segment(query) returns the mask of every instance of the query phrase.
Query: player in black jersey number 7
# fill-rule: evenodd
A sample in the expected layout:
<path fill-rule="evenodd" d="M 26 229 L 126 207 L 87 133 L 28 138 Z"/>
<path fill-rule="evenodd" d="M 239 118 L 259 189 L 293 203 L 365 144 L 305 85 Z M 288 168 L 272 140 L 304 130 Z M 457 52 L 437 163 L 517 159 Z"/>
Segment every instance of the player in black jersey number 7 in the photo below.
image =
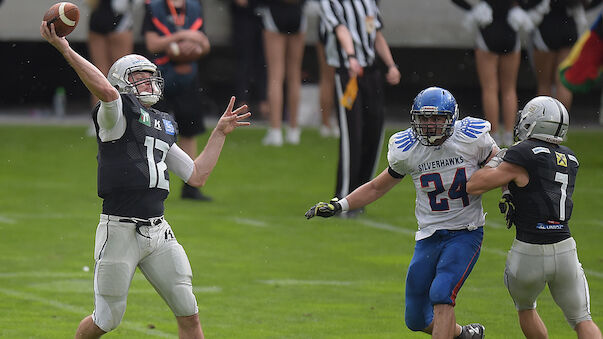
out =
<path fill-rule="evenodd" d="M 561 145 L 568 130 L 569 116 L 565 107 L 555 98 L 541 96 L 530 100 L 519 114 L 515 129 L 515 138 L 520 142 L 509 148 L 503 157 L 495 157 L 483 168 L 475 172 L 466 185 L 468 194 L 480 194 L 497 187 L 508 185 L 511 194 L 505 192 L 502 206 L 506 207 L 508 226 L 512 222 L 516 227 L 516 237 L 508 254 L 504 276 L 506 285 L 517 309 L 521 328 L 526 338 L 548 338 L 547 329 L 536 310 L 537 297 L 547 283 L 553 299 L 559 305 L 571 327 L 577 332 L 578 338 L 601 339 L 601 333 L 590 314 L 589 293 L 585 275 L 577 256 L 576 244 L 570 232 L 569 223 L 573 206 L 572 198 L 579 162 L 572 150 Z M 510 210 L 515 215 L 509 215 Z"/>
<path fill-rule="evenodd" d="M 98 144 L 98 194 L 103 200 L 103 209 L 95 236 L 94 312 L 82 320 L 76 332 L 75 338 L 98 338 L 118 326 L 125 312 L 128 290 L 137 266 L 176 315 L 180 338 L 203 338 L 196 300 L 192 290 L 192 270 L 187 256 L 164 217 L 164 202 L 169 192 L 169 169 L 192 186 L 203 186 L 215 166 L 227 135 L 239 126 L 250 125 L 242 119 L 250 117 L 246 105 L 233 110 L 235 98 L 231 98 L 227 107 L 208 140 L 204 150 L 193 161 L 176 143 L 178 126 L 170 115 L 152 108 L 162 95 L 163 81 L 155 65 L 141 55 L 127 55 L 116 61 L 110 69 L 107 78 L 93 65 L 74 51 L 64 37 L 58 37 L 52 24 L 49 29 L 43 21 L 40 28 L 41 35 L 60 52 L 92 94 L 100 99 L 93 112 Z"/>

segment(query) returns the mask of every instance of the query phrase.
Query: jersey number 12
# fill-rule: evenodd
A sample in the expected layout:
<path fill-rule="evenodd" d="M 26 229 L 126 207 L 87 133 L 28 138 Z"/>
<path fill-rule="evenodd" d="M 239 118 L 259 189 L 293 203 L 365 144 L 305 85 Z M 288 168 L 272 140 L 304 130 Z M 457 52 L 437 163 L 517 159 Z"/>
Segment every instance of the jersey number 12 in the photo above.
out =
<path fill-rule="evenodd" d="M 147 159 L 149 170 L 149 188 L 155 188 L 164 189 L 169 191 L 169 182 L 166 178 L 165 172 L 167 168 L 165 161 L 169 148 L 169 144 L 159 139 L 148 136 L 146 136 L 144 145 L 146 146 Z M 154 153 L 155 148 L 156 149 L 162 152 L 161 160 L 156 163 Z"/>

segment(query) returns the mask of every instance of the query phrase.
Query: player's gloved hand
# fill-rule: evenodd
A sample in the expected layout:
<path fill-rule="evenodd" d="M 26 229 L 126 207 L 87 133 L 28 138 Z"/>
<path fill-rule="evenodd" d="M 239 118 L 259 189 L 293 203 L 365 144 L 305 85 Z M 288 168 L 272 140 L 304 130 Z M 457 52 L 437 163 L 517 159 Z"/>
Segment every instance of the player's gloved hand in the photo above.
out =
<path fill-rule="evenodd" d="M 485 164 L 485 166 L 494 168 L 499 166 L 502 162 L 507 150 L 507 148 L 504 148 L 500 150 L 499 151 L 489 162 Z"/>
<path fill-rule="evenodd" d="M 342 210 L 341 204 L 339 203 L 337 198 L 333 198 L 330 202 L 326 203 L 327 202 L 320 202 L 313 206 L 305 213 L 305 218 L 309 219 L 317 215 L 325 218 L 334 216 Z"/>
<path fill-rule="evenodd" d="M 505 215 L 505 218 L 507 229 L 511 228 L 515 219 L 515 208 L 514 204 L 512 200 L 512 196 L 508 190 L 505 190 L 499 202 L 499 208 L 501 213 Z"/>

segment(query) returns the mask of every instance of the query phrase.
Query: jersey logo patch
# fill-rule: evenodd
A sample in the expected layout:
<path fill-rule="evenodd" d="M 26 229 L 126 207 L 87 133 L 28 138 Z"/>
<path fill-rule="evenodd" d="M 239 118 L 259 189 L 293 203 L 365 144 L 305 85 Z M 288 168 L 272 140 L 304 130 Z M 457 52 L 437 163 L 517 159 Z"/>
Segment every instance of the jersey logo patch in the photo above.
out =
<path fill-rule="evenodd" d="M 154 122 L 154 128 L 158 130 L 162 130 L 161 123 L 159 120 L 155 119 Z"/>
<path fill-rule="evenodd" d="M 486 128 L 487 122 L 482 120 L 472 119 L 463 119 L 461 122 L 460 131 L 467 136 L 471 138 L 477 138 L 479 134 L 483 133 L 482 129 Z"/>
<path fill-rule="evenodd" d="M 142 108 L 140 109 L 141 113 L 138 121 L 143 124 L 149 127 L 151 126 L 151 122 L 149 113 L 144 110 Z"/>
<path fill-rule="evenodd" d="M 557 152 L 555 152 L 556 158 L 556 162 L 558 166 L 567 167 L 567 159 L 565 154 Z"/>
<path fill-rule="evenodd" d="M 400 132 L 395 135 L 395 139 L 394 143 L 399 146 L 396 147 L 402 149 L 402 151 L 406 151 L 410 149 L 411 147 L 417 140 L 411 130 L 405 130 L 407 131 Z"/>
<path fill-rule="evenodd" d="M 534 147 L 532 150 L 533 153 L 536 154 L 542 153 L 546 153 L 550 154 L 550 150 L 548 148 L 544 147 Z"/>
<path fill-rule="evenodd" d="M 170 135 L 174 135 L 175 134 L 175 130 L 170 120 L 162 119 L 165 127 L 165 132 Z"/>

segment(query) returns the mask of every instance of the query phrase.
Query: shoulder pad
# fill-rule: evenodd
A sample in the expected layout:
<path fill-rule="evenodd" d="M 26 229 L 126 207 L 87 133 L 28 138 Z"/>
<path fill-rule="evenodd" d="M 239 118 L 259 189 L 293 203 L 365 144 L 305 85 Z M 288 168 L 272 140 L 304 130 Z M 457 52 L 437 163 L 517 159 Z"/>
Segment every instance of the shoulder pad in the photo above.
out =
<path fill-rule="evenodd" d="M 411 129 L 409 129 L 396 133 L 390 137 L 388 148 L 388 152 L 387 156 L 390 166 L 394 166 L 401 161 L 411 158 L 412 150 L 416 148 L 414 147 L 419 144 L 417 139 Z"/>
<path fill-rule="evenodd" d="M 401 152 L 405 152 L 412 148 L 412 146 L 416 144 L 418 140 L 415 136 L 411 128 L 396 133 L 390 137 L 389 142 L 389 148 L 391 152 L 395 149 L 399 149 Z"/>
<path fill-rule="evenodd" d="M 466 117 L 456 123 L 455 128 L 455 134 L 457 134 L 460 141 L 468 142 L 470 143 L 475 141 L 481 136 L 486 133 L 490 131 L 491 126 L 489 122 L 485 120 L 477 118 L 470 117 Z"/>

